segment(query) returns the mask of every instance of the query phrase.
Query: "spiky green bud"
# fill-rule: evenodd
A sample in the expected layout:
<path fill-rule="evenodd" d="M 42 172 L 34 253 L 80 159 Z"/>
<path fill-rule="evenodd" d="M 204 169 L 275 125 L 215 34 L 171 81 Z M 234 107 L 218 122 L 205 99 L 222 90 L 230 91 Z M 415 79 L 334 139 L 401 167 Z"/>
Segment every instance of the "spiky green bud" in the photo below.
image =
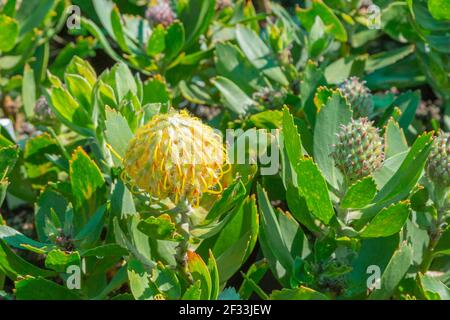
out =
<path fill-rule="evenodd" d="M 428 160 L 427 165 L 427 174 L 431 181 L 437 185 L 448 187 L 450 186 L 450 133 L 441 131 L 434 139 L 433 143 Z"/>
<path fill-rule="evenodd" d="M 373 110 L 373 106 L 372 97 L 370 90 L 365 86 L 366 81 L 362 81 L 357 77 L 351 77 L 344 81 L 339 87 L 339 89 L 346 98 L 351 107 L 355 119 L 363 117 L 368 117 L 372 114 Z"/>
<path fill-rule="evenodd" d="M 356 120 L 352 120 L 348 125 L 342 125 L 337 137 L 337 142 L 334 146 L 334 150 L 331 154 L 335 161 L 335 164 L 347 178 L 350 181 L 355 181 L 371 174 L 381 166 L 384 160 L 384 144 L 379 132 L 367 118 L 361 118 Z"/>

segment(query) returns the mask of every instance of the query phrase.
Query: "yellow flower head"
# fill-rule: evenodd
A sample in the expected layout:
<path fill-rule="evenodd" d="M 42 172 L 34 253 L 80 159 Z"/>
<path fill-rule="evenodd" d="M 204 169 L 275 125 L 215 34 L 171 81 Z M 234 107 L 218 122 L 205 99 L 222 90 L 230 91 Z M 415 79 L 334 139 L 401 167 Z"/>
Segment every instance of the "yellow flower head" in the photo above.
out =
<path fill-rule="evenodd" d="M 198 205 L 201 195 L 206 192 L 215 193 L 220 192 L 222 188 L 220 183 L 223 173 L 222 169 L 226 161 L 226 152 L 220 135 L 214 132 L 212 128 L 202 123 L 199 119 L 192 117 L 185 111 L 178 112 L 173 111 L 167 114 L 160 114 L 155 116 L 144 126 L 138 129 L 135 136 L 129 143 L 124 160 L 124 166 L 131 183 L 143 190 L 160 199 L 170 198 L 175 204 L 184 199 L 193 205 Z M 211 190 L 218 185 L 219 191 Z"/>

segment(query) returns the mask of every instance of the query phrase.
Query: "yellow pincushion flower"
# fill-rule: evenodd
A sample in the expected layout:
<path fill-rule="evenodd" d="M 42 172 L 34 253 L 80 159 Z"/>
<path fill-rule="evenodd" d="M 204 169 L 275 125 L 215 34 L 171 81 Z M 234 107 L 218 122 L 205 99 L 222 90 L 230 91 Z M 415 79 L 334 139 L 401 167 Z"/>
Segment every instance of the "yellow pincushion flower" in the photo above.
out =
<path fill-rule="evenodd" d="M 192 117 L 185 111 L 179 112 L 173 111 L 167 114 L 160 114 L 155 116 L 144 126 L 138 129 L 134 137 L 129 143 L 124 160 L 124 166 L 131 183 L 160 199 L 170 198 L 176 204 L 183 199 L 194 205 L 198 205 L 201 195 L 206 192 L 218 192 L 213 190 L 215 186 L 221 191 L 222 187 L 220 183 L 223 173 L 222 169 L 226 161 L 226 152 L 220 135 L 214 132 L 212 128 L 202 123 L 199 119 Z"/>

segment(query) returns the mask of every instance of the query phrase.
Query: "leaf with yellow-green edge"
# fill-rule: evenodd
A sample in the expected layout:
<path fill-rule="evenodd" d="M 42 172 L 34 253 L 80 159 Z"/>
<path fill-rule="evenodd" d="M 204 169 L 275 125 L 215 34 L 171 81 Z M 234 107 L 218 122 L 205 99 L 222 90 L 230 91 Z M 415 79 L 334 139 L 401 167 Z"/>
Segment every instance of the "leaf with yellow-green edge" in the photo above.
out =
<path fill-rule="evenodd" d="M 141 262 L 135 259 L 131 259 L 128 263 L 127 269 L 128 271 L 128 279 L 129 285 L 131 292 L 136 300 L 149 300 L 153 298 L 159 292 L 155 286 L 150 280 L 151 273 L 149 268 L 145 267 Z"/>
<path fill-rule="evenodd" d="M 44 253 L 49 251 L 56 246 L 52 245 L 54 244 L 42 243 L 34 240 L 28 237 L 16 230 L 8 226 L 4 225 L 0 225 L 0 240 L 5 241 L 8 245 L 17 249 L 30 249 L 37 252 Z"/>
<path fill-rule="evenodd" d="M 437 279 L 429 275 L 424 275 L 420 274 L 419 277 L 420 283 L 420 288 L 424 295 L 428 300 L 450 300 L 450 290 L 444 283 Z"/>
<path fill-rule="evenodd" d="M 47 91 L 48 97 L 47 101 L 50 101 L 50 107 L 60 121 L 68 127 L 81 135 L 90 136 L 94 135 L 94 126 L 90 117 L 86 111 L 70 94 L 67 90 L 61 87 L 53 87 Z"/>
<path fill-rule="evenodd" d="M 104 202 L 105 190 L 106 190 L 105 181 L 100 170 L 93 160 L 91 160 L 84 150 L 80 146 L 74 152 L 70 161 L 70 178 L 75 208 L 74 222 L 76 231 L 79 231 L 87 223 L 90 218 Z"/>
<path fill-rule="evenodd" d="M 361 229 L 360 236 L 364 238 L 370 238 L 387 237 L 394 234 L 398 233 L 401 229 L 405 223 L 410 213 L 410 206 L 409 202 L 402 202 L 395 204 L 381 210 L 364 229 Z"/>
<path fill-rule="evenodd" d="M 370 203 L 375 196 L 377 191 L 376 183 L 372 177 L 368 176 L 356 182 L 350 186 L 340 204 L 341 208 L 347 209 L 351 208 L 354 209 L 358 209 L 362 208 Z"/>
<path fill-rule="evenodd" d="M 308 208 L 314 216 L 326 224 L 328 224 L 335 214 L 330 198 L 328 188 L 326 181 L 318 167 L 311 158 L 304 158 L 298 162 L 296 168 L 298 188 L 305 200 Z"/>
<path fill-rule="evenodd" d="M 0 180 L 0 207 L 2 206 L 4 201 L 6 197 L 6 191 L 9 185 L 9 182 L 7 178 L 4 178 L 6 179 Z M 3 221 L 0 213 L 0 225 L 4 224 L 2 223 Z"/>
<path fill-rule="evenodd" d="M 320 112 L 321 108 L 324 106 L 335 91 L 335 90 L 329 88 L 325 86 L 321 86 L 319 87 L 318 87 L 313 100 L 318 112 Z"/>
<path fill-rule="evenodd" d="M 201 300 L 206 300 L 210 299 L 212 286 L 211 279 L 207 265 L 205 263 L 199 255 L 192 251 L 187 251 L 187 268 L 193 279 L 195 281 L 199 280 L 201 283 Z"/>
<path fill-rule="evenodd" d="M 86 111 L 88 114 L 92 113 L 93 107 L 91 100 L 92 96 L 92 87 L 89 83 L 83 76 L 76 74 L 71 74 L 65 73 L 65 82 L 68 89 L 71 94 Z"/>
<path fill-rule="evenodd" d="M 170 25 L 167 29 L 165 40 L 165 48 L 164 53 L 165 55 L 164 60 L 168 63 L 173 59 L 178 56 L 183 47 L 185 43 L 185 28 L 181 22 L 177 21 Z"/>
<path fill-rule="evenodd" d="M 111 14 L 110 18 L 112 30 L 114 34 L 115 39 L 121 50 L 127 53 L 130 53 L 130 50 L 128 46 L 127 41 L 123 27 L 124 22 L 123 24 L 119 10 L 116 5 L 111 9 Z"/>
<path fill-rule="evenodd" d="M 218 268 L 217 263 L 211 250 L 210 249 L 209 254 L 208 262 L 207 264 L 210 276 L 211 276 L 211 286 L 212 284 L 210 300 L 217 300 L 220 290 L 220 280 Z"/>
<path fill-rule="evenodd" d="M 77 266 L 81 265 L 80 255 L 77 251 L 73 252 L 66 252 L 59 249 L 56 249 L 49 252 L 45 260 L 45 264 L 46 268 L 53 270 L 57 272 L 64 273 L 66 272 L 68 267 L 73 265 Z"/>
<path fill-rule="evenodd" d="M 285 288 L 285 289 L 273 291 L 269 297 L 270 300 L 330 300 L 326 295 L 307 287 L 301 286 L 300 287 L 292 289 Z"/>
<path fill-rule="evenodd" d="M 332 34 L 336 39 L 342 42 L 347 42 L 347 33 L 343 25 L 338 18 L 334 13 L 333 10 L 320 0 L 313 0 L 311 7 L 307 9 L 297 8 L 296 12 L 297 16 L 301 23 L 306 29 L 310 30 L 312 27 L 317 16 L 322 20 L 326 27 L 328 33 Z"/>
<path fill-rule="evenodd" d="M 13 49 L 16 43 L 17 38 L 19 34 L 19 26 L 18 22 L 14 19 L 4 14 L 0 14 L 0 52 L 7 52 Z"/>
<path fill-rule="evenodd" d="M 303 153 L 301 139 L 297 129 L 297 127 L 294 123 L 293 117 L 290 113 L 288 108 L 284 106 L 283 111 L 283 118 L 282 122 L 283 128 L 284 145 L 286 149 L 291 165 L 295 167 L 298 161 L 303 157 Z"/>
<path fill-rule="evenodd" d="M 77 56 L 74 56 L 71 60 L 69 64 L 67 65 L 66 72 L 68 74 L 73 74 L 78 75 L 85 79 L 92 87 L 94 86 L 97 80 L 97 76 L 95 71 L 91 64 L 88 61 L 81 58 Z"/>
<path fill-rule="evenodd" d="M 166 46 L 165 39 L 166 35 L 166 31 L 162 25 L 159 25 L 152 29 L 152 33 L 148 41 L 147 46 L 147 53 L 151 56 L 153 56 L 163 52 L 165 50 Z"/>
<path fill-rule="evenodd" d="M 263 259 L 252 264 L 245 274 L 241 272 L 244 278 L 244 279 L 239 289 L 239 296 L 244 300 L 249 300 L 253 292 L 257 293 L 261 298 L 261 295 L 265 297 L 265 293 L 262 290 L 258 285 L 258 284 L 262 279 L 269 269 L 269 265 L 266 259 Z"/>
<path fill-rule="evenodd" d="M 196 280 L 190 287 L 189 286 L 183 295 L 181 300 L 201 300 L 202 292 L 201 286 L 201 282 L 200 280 Z"/>
<path fill-rule="evenodd" d="M 64 286 L 57 284 L 56 283 L 39 277 L 37 278 L 28 277 L 15 283 L 16 291 L 15 293 L 17 300 L 81 300 L 81 297 L 71 290 Z"/>
<path fill-rule="evenodd" d="M 0 272 L 3 272 L 9 279 L 16 280 L 20 276 L 24 276 L 28 275 L 35 276 L 50 277 L 55 275 L 54 271 L 45 270 L 37 267 L 28 262 L 20 257 L 11 250 L 3 240 L 0 240 Z"/>

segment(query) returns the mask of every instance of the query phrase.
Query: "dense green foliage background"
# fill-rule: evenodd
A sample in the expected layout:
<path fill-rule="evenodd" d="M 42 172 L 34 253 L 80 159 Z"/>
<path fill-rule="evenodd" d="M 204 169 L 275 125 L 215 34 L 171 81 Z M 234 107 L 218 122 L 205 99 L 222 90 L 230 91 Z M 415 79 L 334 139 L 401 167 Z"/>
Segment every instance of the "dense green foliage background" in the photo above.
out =
<path fill-rule="evenodd" d="M 450 197 L 445 175 L 450 176 L 450 143 L 441 148 L 442 181 L 430 179 L 428 157 L 435 147 L 436 135 L 450 130 L 450 8 L 448 0 L 349 1 L 343 0 L 286 1 L 206 0 L 154 1 L 134 0 L 6 0 L 0 1 L 0 206 L 0 298 L 11 299 L 450 299 Z M 182 221 L 174 203 L 133 188 L 124 177 L 122 159 L 132 135 L 156 114 L 184 108 L 225 135 L 227 129 L 260 130 L 284 147 L 275 151 L 259 141 L 259 152 L 267 156 L 279 151 L 279 168 L 275 174 L 264 175 L 265 162 L 234 164 L 223 179 L 224 191 L 220 196 L 204 195 L 188 219 L 189 229 L 186 271 L 182 272 L 176 258 Z M 343 93 L 342 83 L 356 76 L 366 89 L 364 105 L 371 104 L 368 117 L 384 139 L 384 157 L 381 167 L 360 179 L 348 181 L 331 156 L 341 128 L 357 118 L 358 101 Z"/>

